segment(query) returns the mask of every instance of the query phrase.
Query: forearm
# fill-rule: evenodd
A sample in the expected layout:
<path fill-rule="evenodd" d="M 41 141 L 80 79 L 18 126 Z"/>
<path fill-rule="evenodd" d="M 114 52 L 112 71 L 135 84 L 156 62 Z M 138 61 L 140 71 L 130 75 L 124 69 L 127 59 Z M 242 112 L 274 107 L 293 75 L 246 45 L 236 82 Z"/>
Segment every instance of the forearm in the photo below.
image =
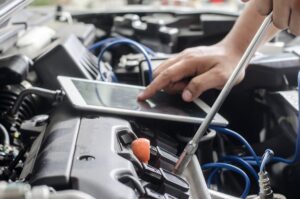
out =
<path fill-rule="evenodd" d="M 220 44 L 224 45 L 228 48 L 231 48 L 228 50 L 233 50 L 234 52 L 239 54 L 243 54 L 246 49 L 262 23 L 265 17 L 261 16 L 257 11 L 254 4 L 254 1 L 250 1 L 252 2 L 249 2 L 245 9 L 238 19 L 234 26 L 230 32 L 220 43 Z M 264 37 L 264 42 L 266 42 L 273 38 L 274 36 L 279 30 L 272 25 L 271 25 L 265 38 Z"/>

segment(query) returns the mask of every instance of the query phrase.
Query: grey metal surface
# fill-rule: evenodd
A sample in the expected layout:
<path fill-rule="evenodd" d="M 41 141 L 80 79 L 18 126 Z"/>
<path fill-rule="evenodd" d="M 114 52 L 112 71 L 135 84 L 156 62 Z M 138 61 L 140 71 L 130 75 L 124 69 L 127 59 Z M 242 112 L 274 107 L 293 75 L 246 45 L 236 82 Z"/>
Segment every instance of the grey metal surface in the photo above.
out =
<path fill-rule="evenodd" d="M 239 198 L 232 196 L 219 192 L 213 190 L 209 190 L 210 194 L 212 199 L 239 199 Z"/>
<path fill-rule="evenodd" d="M 190 199 L 212 199 L 210 195 L 209 189 L 207 187 L 200 165 L 196 156 L 194 155 L 189 163 L 187 168 L 182 175 L 182 177 L 186 179 L 189 182 L 190 186 Z"/>

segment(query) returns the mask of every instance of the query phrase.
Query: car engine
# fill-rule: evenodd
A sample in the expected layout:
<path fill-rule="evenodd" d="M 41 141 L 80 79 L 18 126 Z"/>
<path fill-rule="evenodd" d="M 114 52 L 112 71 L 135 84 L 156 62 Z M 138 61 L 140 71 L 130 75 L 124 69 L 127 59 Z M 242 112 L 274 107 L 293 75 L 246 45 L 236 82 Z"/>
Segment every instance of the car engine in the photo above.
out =
<path fill-rule="evenodd" d="M 149 54 L 153 69 L 163 61 L 189 47 L 214 44 L 219 41 L 229 32 L 238 16 L 229 12 L 213 11 L 193 11 L 141 9 L 135 7 L 127 10 L 98 12 L 80 11 L 68 11 L 63 7 L 39 9 L 26 6 L 31 2 L 25 0 L 3 0 L 0 4 L 0 111 L 0 199 L 143 199 L 181 199 L 280 198 L 297 199 L 300 192 L 298 186 L 300 182 L 300 137 L 298 133 L 298 72 L 300 68 L 300 60 L 299 39 L 294 37 L 287 32 L 282 32 L 277 38 L 285 44 L 281 51 L 259 53 L 252 59 L 244 80 L 232 90 L 219 112 L 228 122 L 228 126 L 223 128 L 211 126 L 201 140 L 193 158 L 182 175 L 177 175 L 172 171 L 182 151 L 198 129 L 199 124 L 187 123 L 92 112 L 79 110 L 73 107 L 61 88 L 56 76 L 66 76 L 94 80 L 100 77 L 105 81 L 112 81 L 116 79 L 123 84 L 146 86 L 151 80 L 148 64 L 144 51 Z M 220 91 L 211 90 L 204 93 L 201 97 L 209 106 L 213 104 Z M 149 156 L 145 161 L 134 147 L 142 142 Z M 103 64 L 103 75 L 98 69 L 99 64 Z M 266 167 L 261 171 L 259 166 L 264 163 Z M 136 49 L 136 43 L 144 50 Z"/>

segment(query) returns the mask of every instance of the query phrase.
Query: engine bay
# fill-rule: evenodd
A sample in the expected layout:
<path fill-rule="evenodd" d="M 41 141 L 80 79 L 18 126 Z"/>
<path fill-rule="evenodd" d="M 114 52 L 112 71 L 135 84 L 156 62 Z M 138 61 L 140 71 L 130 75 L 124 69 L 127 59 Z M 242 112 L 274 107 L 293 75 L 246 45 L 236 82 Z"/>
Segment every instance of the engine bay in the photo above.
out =
<path fill-rule="evenodd" d="M 25 0 L 4 1 L 3 6 L 11 6 L 11 12 L 0 17 L 0 47 L 1 51 L 0 66 L 0 199 L 58 199 L 62 198 L 87 199 L 99 198 L 112 199 L 164 199 L 281 198 L 296 199 L 300 193 L 298 186 L 300 182 L 299 148 L 300 140 L 298 133 L 298 73 L 300 66 L 299 39 L 283 31 L 277 38 L 285 44 L 280 52 L 259 52 L 251 61 L 244 80 L 232 90 L 219 112 L 229 122 L 226 127 L 210 126 L 201 140 L 192 160 L 183 174 L 179 176 L 172 171 L 181 153 L 197 131 L 199 124 L 162 120 L 78 110 L 72 106 L 57 80 L 57 76 L 66 76 L 90 80 L 113 81 L 124 84 L 147 86 L 152 78 L 152 70 L 171 56 L 189 47 L 214 44 L 219 41 L 229 32 L 238 16 L 231 13 L 216 11 L 193 11 L 140 9 L 136 8 L 125 10 L 100 12 L 69 12 L 62 7 L 42 9 L 24 8 L 29 2 Z M 201 95 L 201 99 L 211 107 L 220 92 L 220 90 L 210 90 Z M 262 161 L 270 155 L 270 162 Z M 267 165 L 261 172 L 262 162 Z"/>

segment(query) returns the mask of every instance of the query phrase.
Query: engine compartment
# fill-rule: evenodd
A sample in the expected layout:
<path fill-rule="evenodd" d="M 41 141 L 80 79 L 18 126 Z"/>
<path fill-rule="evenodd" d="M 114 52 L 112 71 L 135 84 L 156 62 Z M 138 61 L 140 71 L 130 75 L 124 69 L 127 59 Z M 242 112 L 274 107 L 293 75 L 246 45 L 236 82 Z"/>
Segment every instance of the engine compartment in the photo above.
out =
<path fill-rule="evenodd" d="M 54 95 L 41 92 L 31 92 L 31 88 L 61 90 L 56 77 L 61 75 L 94 80 L 99 77 L 98 63 L 105 65 L 104 78 L 114 78 L 113 73 L 121 84 L 146 85 L 150 82 L 147 60 L 133 48 L 127 45 L 117 45 L 105 51 L 101 61 L 97 58 L 108 38 L 127 38 L 149 47 L 155 56 L 151 58 L 153 68 L 172 55 L 188 47 L 213 44 L 223 38 L 233 26 L 237 16 L 231 13 L 219 12 L 197 12 L 173 10 L 168 11 L 142 10 L 137 9 L 98 13 L 89 12 L 71 13 L 71 19 L 62 17 L 68 12 L 59 7 L 55 10 L 48 10 L 28 8 L 18 10 L 0 30 L 5 33 L 0 35 L 1 47 L 0 70 L 0 122 L 1 126 L 0 147 L 0 198 L 21 198 L 27 194 L 27 198 L 95 198 L 120 199 L 151 198 L 155 199 L 222 198 L 237 198 L 244 190 L 244 179 L 226 169 L 205 169 L 201 166 L 214 162 L 227 162 L 245 171 L 250 178 L 251 186 L 247 198 L 258 198 L 259 186 L 256 177 L 260 168 L 253 166 L 254 172 L 235 158 L 251 156 L 246 145 L 230 135 L 211 128 L 202 139 L 193 159 L 185 173 L 181 176 L 172 173 L 179 156 L 200 125 L 194 124 L 95 113 L 76 110 L 70 104 L 59 92 Z M 240 133 L 259 156 L 263 155 L 266 149 L 272 149 L 277 157 L 293 158 L 296 147 L 298 129 L 297 76 L 300 66 L 300 57 L 293 50 L 260 55 L 253 58 L 242 83 L 235 87 L 219 111 L 229 122 L 228 128 Z M 299 164 L 296 160 L 293 164 L 276 161 L 267 165 L 270 186 L 274 193 L 282 194 L 287 198 L 298 198 L 299 191 L 297 187 L 300 179 Z M 150 159 L 147 164 L 140 161 L 134 153 L 131 146 L 137 138 L 147 138 L 150 142 Z M 200 97 L 211 106 L 218 95 L 219 90 L 212 90 L 205 93 Z M 287 33 L 281 33 L 281 37 L 286 39 L 286 50 L 295 40 Z M 21 95 L 22 97 L 15 114 L 11 114 Z M 249 157 L 248 162 L 254 162 L 254 158 Z"/>

